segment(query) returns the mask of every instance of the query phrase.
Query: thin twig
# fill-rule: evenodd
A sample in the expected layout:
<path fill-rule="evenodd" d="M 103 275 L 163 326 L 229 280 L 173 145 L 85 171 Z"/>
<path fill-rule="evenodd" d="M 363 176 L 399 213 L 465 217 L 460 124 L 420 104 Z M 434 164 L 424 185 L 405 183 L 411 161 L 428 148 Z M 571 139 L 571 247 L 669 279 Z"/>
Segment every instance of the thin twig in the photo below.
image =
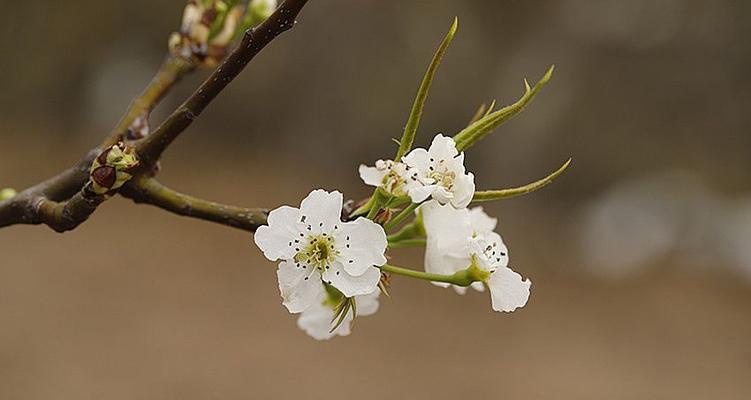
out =
<path fill-rule="evenodd" d="M 172 142 L 244 68 L 263 48 L 279 35 L 294 26 L 295 18 L 308 0 L 287 0 L 263 22 L 255 28 L 246 31 L 240 42 L 225 60 L 197 90 L 152 133 L 137 143 L 137 148 L 142 166 L 135 174 L 132 182 L 122 188 L 123 194 L 137 202 L 152 204 L 178 214 L 203 219 L 246 230 L 252 231 L 265 222 L 266 215 L 264 210 L 228 206 L 191 197 L 168 189 L 151 178 L 156 163 L 164 151 Z M 93 160 L 105 149 L 123 139 L 126 132 L 138 117 L 148 118 L 148 114 L 181 77 L 196 67 L 191 62 L 174 56 L 167 56 L 157 74 L 146 88 L 131 104 L 125 114 L 109 136 L 100 146 L 92 150 L 75 166 L 0 203 L 0 227 L 16 224 L 45 224 L 60 232 L 75 228 L 89 217 L 106 197 L 91 193 L 86 187 L 89 180 L 89 170 Z"/>
<path fill-rule="evenodd" d="M 211 102 L 244 68 L 264 47 L 280 34 L 292 28 L 299 12 L 308 0 L 287 0 L 263 22 L 256 27 L 246 31 L 240 42 L 219 66 L 185 102 L 174 112 L 153 132 L 137 146 L 140 160 L 148 167 L 157 161 L 166 149 L 201 113 Z"/>
<path fill-rule="evenodd" d="M 120 192 L 123 197 L 130 198 L 135 202 L 153 205 L 176 214 L 205 220 L 248 231 L 253 232 L 260 226 L 266 223 L 267 210 L 246 208 L 221 204 L 201 199 L 178 192 L 163 185 L 154 178 L 140 176 L 130 181 Z"/>
<path fill-rule="evenodd" d="M 142 93 L 131 102 L 127 110 L 109 136 L 100 146 L 100 148 L 106 148 L 122 140 L 127 131 L 139 116 L 147 116 L 153 110 L 176 83 L 184 76 L 196 68 L 196 64 L 186 59 L 170 54 L 164 60 L 157 73 L 152 79 Z"/>

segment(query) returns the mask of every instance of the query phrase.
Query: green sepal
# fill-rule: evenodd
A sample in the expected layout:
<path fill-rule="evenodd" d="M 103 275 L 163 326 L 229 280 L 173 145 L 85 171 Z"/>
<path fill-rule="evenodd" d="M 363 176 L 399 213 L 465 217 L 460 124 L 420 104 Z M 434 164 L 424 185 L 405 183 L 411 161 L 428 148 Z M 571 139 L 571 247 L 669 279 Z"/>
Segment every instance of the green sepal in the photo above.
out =
<path fill-rule="evenodd" d="M 535 96 L 550 79 L 554 70 L 554 66 L 551 66 L 541 79 L 536 83 L 534 87 L 530 87 L 527 81 L 524 81 L 525 87 L 525 93 L 517 102 L 496 111 L 487 114 L 471 124 L 454 136 L 454 140 L 458 151 L 464 151 L 499 126 L 509 120 L 522 111 L 525 107 Z"/>
<path fill-rule="evenodd" d="M 399 161 L 411 148 L 414 141 L 426 100 L 427 100 L 429 90 L 438 67 L 446 50 L 453 39 L 457 29 L 458 23 L 458 19 L 454 18 L 452 25 L 434 55 L 420 85 L 411 110 L 409 117 L 399 144 L 399 148 L 394 159 L 395 161 Z"/>
<path fill-rule="evenodd" d="M 527 194 L 533 192 L 546 186 L 563 173 L 571 163 L 572 159 L 570 157 L 564 164 L 551 174 L 539 180 L 520 187 L 511 188 L 496 190 L 476 191 L 471 202 L 479 202 L 505 199 Z"/>

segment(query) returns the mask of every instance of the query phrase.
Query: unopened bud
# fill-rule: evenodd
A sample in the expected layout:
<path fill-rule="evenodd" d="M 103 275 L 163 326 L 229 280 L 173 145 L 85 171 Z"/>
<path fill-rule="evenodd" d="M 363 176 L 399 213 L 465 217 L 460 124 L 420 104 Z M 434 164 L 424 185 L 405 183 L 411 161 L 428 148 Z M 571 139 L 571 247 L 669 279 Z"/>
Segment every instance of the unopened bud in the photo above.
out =
<path fill-rule="evenodd" d="M 393 213 L 391 209 L 389 208 L 383 208 L 378 211 L 376 215 L 373 219 L 373 221 L 381 225 L 384 225 L 390 221 Z"/>
<path fill-rule="evenodd" d="M 131 173 L 139 164 L 134 148 L 119 142 L 105 150 L 96 158 L 92 164 L 90 171 L 90 176 L 92 184 L 92 189 L 95 193 L 103 195 L 112 195 L 115 191 L 132 178 Z"/>
<path fill-rule="evenodd" d="M 14 189 L 10 188 L 2 188 L 4 189 L 0 189 L 0 201 L 1 201 L 14 197 L 17 193 Z"/>
<path fill-rule="evenodd" d="M 243 26 L 244 19 L 250 11 L 245 4 L 236 0 L 189 0 L 184 11 L 180 31 L 172 34 L 169 39 L 169 48 L 171 53 L 192 62 L 197 65 L 211 67 L 221 61 L 228 52 L 229 47 Z"/>
<path fill-rule="evenodd" d="M 248 12 L 248 17 L 253 19 L 255 21 L 254 25 L 255 24 L 259 23 L 266 19 L 276 10 L 277 6 L 277 0 L 252 0 Z"/>

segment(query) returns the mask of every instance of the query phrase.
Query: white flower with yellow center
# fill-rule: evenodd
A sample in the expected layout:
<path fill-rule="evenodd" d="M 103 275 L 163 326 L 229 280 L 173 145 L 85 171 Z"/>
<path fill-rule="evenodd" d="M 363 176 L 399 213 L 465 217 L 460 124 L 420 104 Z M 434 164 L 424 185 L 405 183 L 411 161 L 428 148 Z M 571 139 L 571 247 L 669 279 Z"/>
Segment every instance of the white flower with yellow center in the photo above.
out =
<path fill-rule="evenodd" d="M 317 340 L 327 340 L 335 336 L 348 336 L 351 332 L 351 323 L 353 319 L 353 314 L 348 312 L 339 326 L 332 331 L 332 321 L 335 315 L 335 308 L 338 303 L 338 299 L 332 299 L 329 294 L 313 304 L 300 314 L 297 323 L 298 327 Z M 358 317 L 372 315 L 378 310 L 379 306 L 378 298 L 380 294 L 379 289 L 369 294 L 354 297 L 356 304 Z"/>
<path fill-rule="evenodd" d="M 389 160 L 377 160 L 375 166 L 371 167 L 364 165 L 360 165 L 359 172 L 361 178 L 366 185 L 377 187 L 381 187 L 387 192 L 396 196 L 406 196 L 410 189 L 422 185 L 414 179 L 409 179 L 410 173 L 409 168 L 406 164 Z"/>
<path fill-rule="evenodd" d="M 414 203 L 419 203 L 431 197 L 441 204 L 450 204 L 457 209 L 466 208 L 472 199 L 475 191 L 474 174 L 466 172 L 464 165 L 464 153 L 459 153 L 452 138 L 438 134 L 434 138 L 429 149 L 416 148 L 401 159 L 408 169 L 407 179 L 421 184 L 409 188 L 408 193 Z"/>
<path fill-rule="evenodd" d="M 376 291 L 381 272 L 377 267 L 386 263 L 385 253 L 387 240 L 382 226 L 362 217 L 350 222 L 341 222 L 343 197 L 339 191 L 314 190 L 302 202 L 300 208 L 283 206 L 269 212 L 268 225 L 260 227 L 255 234 L 254 241 L 270 261 L 281 260 L 277 273 L 283 303 L 291 313 L 300 313 L 318 301 L 324 293 L 322 281 L 332 285 L 347 297 L 369 294 Z"/>
<path fill-rule="evenodd" d="M 425 262 L 425 268 L 427 272 L 449 275 L 473 265 L 489 275 L 484 282 L 474 282 L 471 286 L 479 291 L 483 291 L 485 285 L 490 289 L 492 308 L 497 311 L 510 312 L 525 305 L 529 297 L 531 282 L 523 279 L 521 275 L 508 268 L 509 257 L 507 248 L 499 234 L 493 231 L 498 221 L 488 216 L 480 207 L 469 209 L 455 209 L 449 206 L 442 206 L 434 202 L 430 202 L 421 207 L 427 238 Z M 454 286 L 458 293 L 463 294 L 467 288 Z M 439 286 L 448 287 L 447 283 L 434 283 Z"/>
<path fill-rule="evenodd" d="M 464 154 L 457 151 L 455 141 L 451 138 L 438 134 L 433 140 L 429 149 L 415 148 L 398 162 L 390 160 L 378 160 L 373 167 L 360 165 L 359 174 L 364 183 L 371 186 L 381 187 L 389 193 L 399 196 L 409 195 L 413 203 L 420 203 L 432 197 L 441 204 L 450 204 L 456 208 L 465 208 L 470 202 L 475 192 L 474 175 L 465 171 L 464 162 Z"/>

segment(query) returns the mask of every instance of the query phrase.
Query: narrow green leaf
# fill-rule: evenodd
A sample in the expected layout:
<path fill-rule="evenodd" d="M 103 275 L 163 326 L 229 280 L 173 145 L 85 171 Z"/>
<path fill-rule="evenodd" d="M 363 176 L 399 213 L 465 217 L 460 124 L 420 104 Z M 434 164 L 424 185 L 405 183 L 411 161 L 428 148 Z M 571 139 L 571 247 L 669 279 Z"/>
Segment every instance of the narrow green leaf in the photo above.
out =
<path fill-rule="evenodd" d="M 483 117 L 487 117 L 490 113 L 492 113 L 494 109 L 496 104 L 496 100 L 493 100 L 487 110 L 483 116 Z"/>
<path fill-rule="evenodd" d="M 542 179 L 520 187 L 497 190 L 477 191 L 474 195 L 472 201 L 477 202 L 497 200 L 505 199 L 530 193 L 550 184 L 552 181 L 564 172 L 571 162 L 571 158 L 569 158 L 559 169 Z"/>
<path fill-rule="evenodd" d="M 424 107 L 433 78 L 446 50 L 453 39 L 458 25 L 458 19 L 455 18 L 448 32 L 434 55 L 432 60 L 424 76 L 419 88 L 400 142 L 400 146 L 396 155 L 395 160 L 400 160 L 411 148 L 414 141 Z"/>
<path fill-rule="evenodd" d="M 525 93 L 518 101 L 510 105 L 486 115 L 482 118 L 466 127 L 453 137 L 456 144 L 457 150 L 462 151 L 468 148 L 491 132 L 500 125 L 507 121 L 522 111 L 525 107 L 535 96 L 550 79 L 555 66 L 551 66 L 542 78 L 531 88 L 526 80 L 524 81 L 525 87 Z"/>
<path fill-rule="evenodd" d="M 482 103 L 473 115 L 468 122 L 467 126 L 468 126 L 477 121 L 481 118 L 486 115 L 487 107 L 485 103 Z"/>

